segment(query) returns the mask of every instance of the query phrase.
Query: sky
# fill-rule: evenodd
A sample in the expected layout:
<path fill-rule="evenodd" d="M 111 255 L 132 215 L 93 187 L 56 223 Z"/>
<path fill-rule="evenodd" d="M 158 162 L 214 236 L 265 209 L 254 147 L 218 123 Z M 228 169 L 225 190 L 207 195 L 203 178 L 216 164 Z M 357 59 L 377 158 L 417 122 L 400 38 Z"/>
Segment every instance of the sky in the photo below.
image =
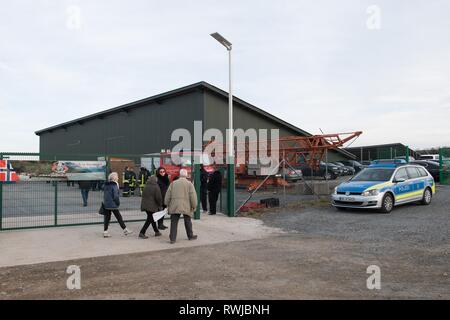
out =
<path fill-rule="evenodd" d="M 0 151 L 38 152 L 39 140 L 34 131 L 200 81 L 205 81 L 228 91 L 228 59 L 226 50 L 208 34 L 218 32 L 232 42 L 233 90 L 236 96 L 302 129 L 314 134 L 364 131 L 351 146 L 400 142 L 414 149 L 450 145 L 450 0 L 405 0 L 387 1 L 343 0 L 293 1 L 229 0 L 225 1 L 203 0 L 163 1 L 139 0 L 120 1 L 116 0 L 22 0 L 12 1 L 0 0 Z"/>

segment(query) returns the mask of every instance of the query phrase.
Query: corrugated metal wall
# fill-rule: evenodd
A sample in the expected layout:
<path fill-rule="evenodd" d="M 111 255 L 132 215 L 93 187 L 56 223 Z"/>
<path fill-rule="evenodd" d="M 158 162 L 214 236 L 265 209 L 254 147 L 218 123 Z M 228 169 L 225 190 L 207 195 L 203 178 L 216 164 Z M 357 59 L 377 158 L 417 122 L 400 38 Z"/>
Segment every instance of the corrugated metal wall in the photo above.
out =
<path fill-rule="evenodd" d="M 254 112 L 246 108 L 241 106 L 237 103 L 234 103 L 233 107 L 233 116 L 234 128 L 240 128 L 245 130 L 250 128 L 259 129 L 279 129 L 280 136 L 298 135 L 298 133 L 288 128 L 282 127 L 277 123 Z M 216 128 L 220 130 L 224 133 L 228 125 L 228 101 L 206 90 L 204 98 L 205 98 L 205 108 L 204 113 L 205 125 L 205 129 L 210 128 Z"/>
<path fill-rule="evenodd" d="M 155 103 L 133 109 L 127 113 L 123 112 L 107 116 L 103 119 L 97 119 L 89 120 L 80 125 L 72 125 L 66 129 L 58 129 L 51 132 L 42 133 L 40 139 L 40 152 L 47 154 L 138 154 L 158 152 L 163 148 L 170 148 L 177 143 L 170 141 L 172 131 L 178 128 L 185 128 L 193 132 L 193 121 L 203 119 L 203 94 L 198 90 L 193 92 L 163 100 L 161 104 Z"/>

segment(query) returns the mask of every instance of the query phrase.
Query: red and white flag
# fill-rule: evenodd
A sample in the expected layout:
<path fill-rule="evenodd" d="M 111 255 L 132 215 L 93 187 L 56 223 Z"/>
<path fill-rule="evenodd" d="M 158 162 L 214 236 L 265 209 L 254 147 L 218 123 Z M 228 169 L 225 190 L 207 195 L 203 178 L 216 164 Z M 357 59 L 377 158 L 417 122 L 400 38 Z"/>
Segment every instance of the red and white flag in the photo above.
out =
<path fill-rule="evenodd" d="M 17 174 L 14 170 L 9 160 L 0 160 L 0 182 L 15 182 L 19 181 L 19 178 Z"/>

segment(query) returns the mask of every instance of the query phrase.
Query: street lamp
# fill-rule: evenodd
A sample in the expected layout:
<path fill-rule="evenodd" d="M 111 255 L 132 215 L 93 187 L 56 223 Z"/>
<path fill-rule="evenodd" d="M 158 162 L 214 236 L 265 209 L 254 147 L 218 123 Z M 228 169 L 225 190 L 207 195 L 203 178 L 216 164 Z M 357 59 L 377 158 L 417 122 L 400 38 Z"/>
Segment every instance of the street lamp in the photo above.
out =
<path fill-rule="evenodd" d="M 234 168 L 234 144 L 233 121 L 233 104 L 232 87 L 231 56 L 232 44 L 220 34 L 216 32 L 211 34 L 211 36 L 224 46 L 227 49 L 229 57 L 229 111 L 228 109 L 229 117 L 228 133 L 227 176 L 228 185 L 227 188 L 227 202 L 229 210 L 228 215 L 233 217 L 235 213 L 235 205 L 234 201 L 235 197 L 235 191 Z"/>

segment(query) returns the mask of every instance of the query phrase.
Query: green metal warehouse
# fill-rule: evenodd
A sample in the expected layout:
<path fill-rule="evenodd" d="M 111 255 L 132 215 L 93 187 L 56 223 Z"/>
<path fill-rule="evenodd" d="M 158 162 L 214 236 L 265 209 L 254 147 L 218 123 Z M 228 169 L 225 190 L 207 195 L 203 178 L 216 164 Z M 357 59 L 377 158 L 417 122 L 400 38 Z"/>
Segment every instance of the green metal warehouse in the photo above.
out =
<path fill-rule="evenodd" d="M 40 138 L 40 153 L 44 155 L 73 155 L 74 161 L 81 154 L 103 155 L 108 154 L 142 154 L 157 153 L 164 149 L 171 149 L 178 142 L 171 142 L 172 131 L 179 128 L 184 128 L 193 133 L 194 121 L 202 121 L 204 130 L 211 128 L 217 128 L 224 134 L 228 124 L 228 93 L 216 87 L 205 82 L 200 82 L 177 89 L 67 122 L 35 132 Z M 306 136 L 310 134 L 234 96 L 234 127 L 246 130 L 250 128 L 259 129 L 279 129 L 280 136 L 286 136 L 299 135 Z M 343 150 L 329 152 L 328 161 L 335 161 L 343 159 L 353 159 L 354 155 Z"/>

